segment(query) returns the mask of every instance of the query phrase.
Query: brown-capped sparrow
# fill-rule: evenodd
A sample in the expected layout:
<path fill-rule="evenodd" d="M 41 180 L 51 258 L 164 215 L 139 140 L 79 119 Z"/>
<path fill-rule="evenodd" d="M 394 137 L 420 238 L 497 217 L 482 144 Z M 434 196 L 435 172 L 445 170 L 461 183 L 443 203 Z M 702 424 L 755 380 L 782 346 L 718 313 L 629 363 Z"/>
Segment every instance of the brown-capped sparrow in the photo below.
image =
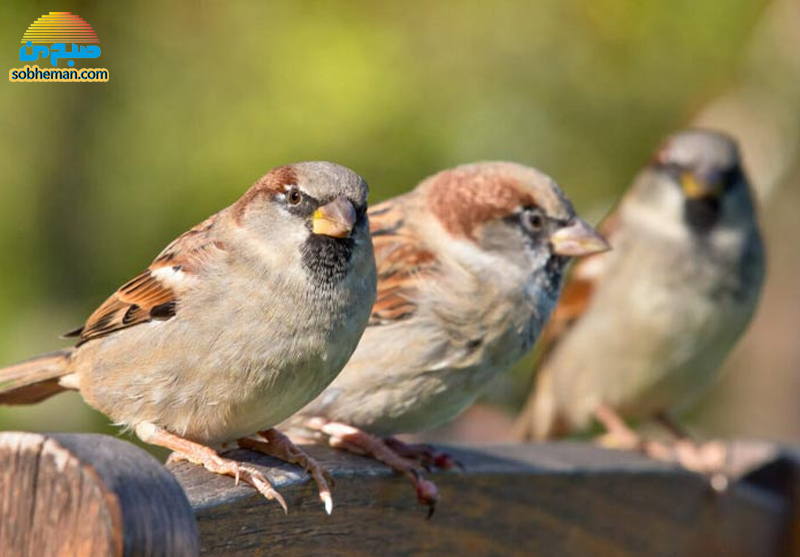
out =
<path fill-rule="evenodd" d="M 406 474 L 416 487 L 418 498 L 432 509 L 437 497 L 435 485 L 423 478 L 418 463 L 447 465 L 447 457 L 382 436 L 421 431 L 452 419 L 474 401 L 493 377 L 507 370 L 533 346 L 559 295 L 563 269 L 569 258 L 603 251 L 609 247 L 593 228 L 577 217 L 572 206 L 553 180 L 534 169 L 509 162 L 488 162 L 457 167 L 429 177 L 411 192 L 374 206 L 369 213 L 378 271 L 378 294 L 367 329 L 350 361 L 334 383 L 288 422 L 298 437 L 313 431 L 324 435 L 332 445 L 367 454 Z"/>
<path fill-rule="evenodd" d="M 527 439 L 545 439 L 585 430 L 595 419 L 623 445 L 641 443 L 622 420 L 646 421 L 657 418 L 678 433 L 672 415 L 691 405 L 716 380 L 721 365 L 747 326 L 757 306 L 765 272 L 765 256 L 750 187 L 742 168 L 737 145 L 731 138 L 711 131 L 689 129 L 667 138 L 619 204 L 599 228 L 613 245 L 613 251 L 583 259 L 574 267 L 542 341 L 543 354 L 535 386 L 517 425 L 518 436 Z"/>
<path fill-rule="evenodd" d="M 368 186 L 357 173 L 329 162 L 306 162 L 275 168 L 256 182 L 237 202 L 199 224 L 170 244 L 143 273 L 124 285 L 94 312 L 83 327 L 67 335 L 79 338 L 75 347 L 0 370 L 0 404 L 33 403 L 65 389 L 77 389 L 89 404 L 138 435 L 145 442 L 171 449 L 183 458 L 215 472 L 247 481 L 266 497 L 287 505 L 257 469 L 219 456 L 212 446 L 242 439 L 241 444 L 306 467 L 317 482 L 327 513 L 333 507 L 325 471 L 272 427 L 303 407 L 328 385 L 348 361 L 368 321 L 375 296 L 376 272 L 366 213 Z M 259 433 L 266 441 L 249 438 Z"/>

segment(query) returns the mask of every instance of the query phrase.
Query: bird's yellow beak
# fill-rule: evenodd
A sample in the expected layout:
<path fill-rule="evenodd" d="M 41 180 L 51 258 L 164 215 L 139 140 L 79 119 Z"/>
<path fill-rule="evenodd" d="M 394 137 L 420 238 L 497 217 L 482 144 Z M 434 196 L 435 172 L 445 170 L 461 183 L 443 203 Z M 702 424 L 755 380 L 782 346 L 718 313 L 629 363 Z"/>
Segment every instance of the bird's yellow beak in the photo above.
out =
<path fill-rule="evenodd" d="M 581 219 L 575 218 L 568 225 L 561 228 L 551 235 L 550 240 L 553 253 L 563 256 L 570 257 L 579 257 L 610 250 L 611 246 L 593 227 Z"/>
<path fill-rule="evenodd" d="M 689 172 L 685 172 L 681 174 L 681 186 L 685 196 L 689 199 L 697 199 L 710 197 L 715 198 L 720 196 L 722 192 L 722 182 L 709 183 L 700 179 L 695 175 Z"/>
<path fill-rule="evenodd" d="M 345 238 L 350 236 L 356 221 L 356 212 L 352 203 L 344 197 L 338 197 L 333 201 L 316 209 L 312 217 L 312 230 L 314 234 L 328 236 L 336 238 Z"/>

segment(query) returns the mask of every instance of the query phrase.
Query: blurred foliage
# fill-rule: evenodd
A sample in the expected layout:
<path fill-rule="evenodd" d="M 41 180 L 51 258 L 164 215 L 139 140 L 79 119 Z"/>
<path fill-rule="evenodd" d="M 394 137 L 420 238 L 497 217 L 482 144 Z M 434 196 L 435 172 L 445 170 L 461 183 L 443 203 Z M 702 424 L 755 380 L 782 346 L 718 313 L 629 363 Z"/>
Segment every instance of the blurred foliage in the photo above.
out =
<path fill-rule="evenodd" d="M 306 159 L 330 159 L 354 168 L 371 183 L 373 202 L 400 193 L 437 170 L 473 160 L 508 159 L 536 166 L 556 177 L 581 210 L 597 218 L 611 205 L 662 135 L 688 123 L 696 110 L 736 80 L 747 40 L 766 4 L 763 0 L 672 1 L 562 0 L 479 2 L 323 2 L 144 2 L 127 4 L 75 2 L 60 3 L 7 1 L 0 4 L 0 59 L 7 68 L 18 67 L 19 40 L 30 22 L 51 10 L 70 10 L 91 23 L 101 41 L 101 66 L 110 69 L 109 83 L 13 84 L 5 81 L 0 89 L 0 167 L 4 169 L 0 197 L 0 362 L 7 363 L 63 345 L 55 336 L 79 324 L 105 296 L 137 272 L 174 236 L 237 198 L 257 178 L 274 165 Z M 105 421 L 85 412 L 76 397 L 65 396 L 39 409 L 0 409 L 0 426 L 34 429 L 82 428 Z"/>

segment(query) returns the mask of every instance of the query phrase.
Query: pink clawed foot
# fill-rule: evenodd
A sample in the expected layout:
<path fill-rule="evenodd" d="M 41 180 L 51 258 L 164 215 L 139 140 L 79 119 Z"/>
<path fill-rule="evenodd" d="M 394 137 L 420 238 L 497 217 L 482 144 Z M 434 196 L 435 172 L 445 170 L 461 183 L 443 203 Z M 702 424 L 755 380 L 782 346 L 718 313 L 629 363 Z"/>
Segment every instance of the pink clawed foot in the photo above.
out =
<path fill-rule="evenodd" d="M 394 437 L 386 437 L 383 440 L 386 445 L 397 453 L 405 458 L 419 462 L 425 469 L 429 471 L 435 468 L 442 470 L 454 470 L 463 471 L 463 465 L 449 454 L 437 450 L 432 446 L 425 444 L 408 444 Z"/>
<path fill-rule="evenodd" d="M 435 484 L 425 478 L 416 461 L 399 454 L 382 439 L 351 426 L 337 422 L 327 422 L 323 420 L 315 419 L 308 422 L 307 427 L 323 433 L 328 436 L 330 445 L 335 448 L 370 457 L 405 475 L 413 485 L 418 501 L 428 507 L 428 519 L 433 515 L 438 499 L 438 490 Z"/>
<path fill-rule="evenodd" d="M 237 441 L 240 447 L 256 451 L 279 459 L 291 464 L 299 465 L 310 475 L 317 485 L 319 496 L 328 515 L 332 514 L 333 502 L 330 485 L 334 485 L 334 480 L 327 471 L 315 460 L 299 448 L 285 435 L 274 429 L 269 429 L 258 433 L 264 441 L 250 438 L 244 438 Z"/>
<path fill-rule="evenodd" d="M 186 461 L 202 466 L 207 470 L 216 474 L 230 476 L 234 478 L 237 485 L 241 480 L 253 487 L 267 499 L 277 501 L 287 514 L 288 508 L 284 499 L 273 487 L 264 475 L 257 469 L 220 456 L 217 452 L 210 448 L 168 432 L 162 428 L 149 423 L 143 423 L 136 427 L 136 433 L 144 442 L 164 447 L 175 452 L 169 457 L 168 462 L 175 462 Z"/>

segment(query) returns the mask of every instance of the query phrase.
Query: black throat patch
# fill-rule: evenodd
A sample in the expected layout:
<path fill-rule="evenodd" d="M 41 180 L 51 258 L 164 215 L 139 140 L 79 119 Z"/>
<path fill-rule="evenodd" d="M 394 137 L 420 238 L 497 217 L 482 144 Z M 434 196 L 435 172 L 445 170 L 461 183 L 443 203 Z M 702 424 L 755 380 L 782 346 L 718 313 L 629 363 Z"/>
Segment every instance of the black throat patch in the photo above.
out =
<path fill-rule="evenodd" d="M 557 295 L 561 288 L 564 270 L 569 260 L 568 258 L 552 254 L 549 258 L 546 264 L 545 282 L 544 286 L 547 291 L 552 294 Z"/>
<path fill-rule="evenodd" d="M 355 243 L 352 238 L 335 238 L 323 235 L 311 234 L 302 247 L 302 260 L 304 267 L 308 270 L 314 281 L 320 284 L 334 284 L 342 280 L 347 273 Z"/>
<path fill-rule="evenodd" d="M 700 234 L 706 234 L 710 232 L 719 219 L 721 209 L 719 200 L 715 198 L 700 198 L 698 199 L 690 199 L 685 201 L 684 217 L 687 223 L 694 232 Z"/>

